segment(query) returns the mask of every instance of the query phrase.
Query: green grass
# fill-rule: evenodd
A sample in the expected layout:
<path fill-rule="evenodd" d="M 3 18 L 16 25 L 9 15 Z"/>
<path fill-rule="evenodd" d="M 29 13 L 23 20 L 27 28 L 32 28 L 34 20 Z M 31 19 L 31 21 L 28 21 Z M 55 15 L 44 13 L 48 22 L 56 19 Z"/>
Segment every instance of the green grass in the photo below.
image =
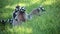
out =
<path fill-rule="evenodd" d="M 12 13 L 17 4 L 19 4 L 21 6 L 25 6 L 26 8 L 26 12 L 29 13 L 31 11 L 35 8 L 39 7 L 41 5 L 46 9 L 46 13 L 40 16 L 37 16 L 33 18 L 33 19 L 21 24 L 22 25 L 18 26 L 11 28 L 11 27 L 8 23 L 6 26 L 0 25 L 0 34 L 60 34 L 60 0 L 0 0 L 0 5 L 1 3 L 0 8 L 1 6 L 0 11 L 0 19 L 7 19 L 12 17 Z M 5 31 L 4 29 L 5 27 Z"/>

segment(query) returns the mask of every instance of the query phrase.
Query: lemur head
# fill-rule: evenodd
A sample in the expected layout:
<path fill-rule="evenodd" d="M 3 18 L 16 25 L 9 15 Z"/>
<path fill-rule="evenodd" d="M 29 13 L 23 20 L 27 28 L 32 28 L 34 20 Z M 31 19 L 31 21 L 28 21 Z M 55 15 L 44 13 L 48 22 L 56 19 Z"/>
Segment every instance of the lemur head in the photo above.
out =
<path fill-rule="evenodd" d="M 25 7 L 16 6 L 15 11 L 15 12 L 19 12 L 17 11 L 21 12 L 25 12 L 25 10 L 26 12 Z"/>
<path fill-rule="evenodd" d="M 38 9 L 42 11 L 45 11 L 45 8 L 41 6 L 38 8 Z"/>
<path fill-rule="evenodd" d="M 20 10 L 20 6 L 16 6 L 15 10 L 18 11 Z"/>
<path fill-rule="evenodd" d="M 21 7 L 20 12 L 25 13 L 26 10 L 25 7 Z"/>

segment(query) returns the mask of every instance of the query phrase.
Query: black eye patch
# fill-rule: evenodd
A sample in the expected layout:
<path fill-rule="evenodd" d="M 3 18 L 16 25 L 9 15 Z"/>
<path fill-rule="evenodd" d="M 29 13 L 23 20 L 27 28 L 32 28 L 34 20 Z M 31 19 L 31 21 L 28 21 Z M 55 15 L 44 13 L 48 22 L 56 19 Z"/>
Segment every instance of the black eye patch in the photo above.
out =
<path fill-rule="evenodd" d="M 26 11 L 24 7 L 21 7 L 20 11 L 25 12 Z"/>
<path fill-rule="evenodd" d="M 41 9 L 42 11 L 46 11 L 45 10 L 42 6 Z"/>

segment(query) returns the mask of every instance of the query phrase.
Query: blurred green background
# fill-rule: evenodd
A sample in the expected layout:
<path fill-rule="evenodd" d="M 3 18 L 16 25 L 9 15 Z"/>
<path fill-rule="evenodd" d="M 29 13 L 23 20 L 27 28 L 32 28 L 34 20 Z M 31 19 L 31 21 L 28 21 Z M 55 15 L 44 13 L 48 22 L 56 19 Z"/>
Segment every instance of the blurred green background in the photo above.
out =
<path fill-rule="evenodd" d="M 30 20 L 25 23 L 23 23 L 19 26 L 18 26 L 11 28 L 9 24 L 7 24 L 4 26 L 0 24 L 0 34 L 60 34 L 60 0 L 0 0 L 0 19 L 5 19 L 12 18 L 12 14 L 14 9 L 15 9 L 16 5 L 23 6 L 25 6 L 26 10 L 27 13 L 31 12 L 33 9 L 39 7 L 41 5 L 46 9 L 46 13 L 40 16 L 35 17 L 31 20 Z"/>

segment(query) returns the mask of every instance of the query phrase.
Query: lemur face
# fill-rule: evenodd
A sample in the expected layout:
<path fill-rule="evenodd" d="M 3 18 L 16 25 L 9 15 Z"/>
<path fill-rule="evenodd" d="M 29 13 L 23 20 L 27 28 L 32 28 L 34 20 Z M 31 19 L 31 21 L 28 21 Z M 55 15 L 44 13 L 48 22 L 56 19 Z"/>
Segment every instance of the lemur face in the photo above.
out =
<path fill-rule="evenodd" d="M 20 6 L 16 6 L 15 11 L 20 11 L 21 7 Z"/>
<path fill-rule="evenodd" d="M 25 7 L 16 6 L 15 11 L 15 13 L 19 11 L 20 13 L 22 13 L 20 12 L 25 13 L 26 9 L 25 11 Z"/>
<path fill-rule="evenodd" d="M 20 12 L 26 13 L 24 12 L 26 11 L 24 7 L 21 7 Z"/>
<path fill-rule="evenodd" d="M 41 6 L 38 8 L 38 9 L 42 11 L 45 11 L 45 8 Z"/>

